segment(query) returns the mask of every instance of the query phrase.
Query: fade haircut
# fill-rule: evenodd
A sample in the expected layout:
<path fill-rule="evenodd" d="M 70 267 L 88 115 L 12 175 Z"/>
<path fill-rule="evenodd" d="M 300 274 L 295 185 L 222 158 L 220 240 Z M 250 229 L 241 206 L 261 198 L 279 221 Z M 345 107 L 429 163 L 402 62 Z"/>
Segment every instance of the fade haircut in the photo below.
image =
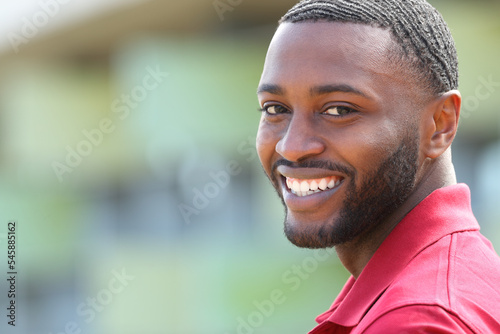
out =
<path fill-rule="evenodd" d="M 353 23 L 364 24 L 389 30 L 399 47 L 398 52 L 392 54 L 390 60 L 410 67 L 412 77 L 424 87 L 429 93 L 437 95 L 458 88 L 458 63 L 456 47 L 449 28 L 440 13 L 425 0 L 303 0 L 290 9 L 281 19 L 280 23 L 316 22 L 320 21 Z"/>

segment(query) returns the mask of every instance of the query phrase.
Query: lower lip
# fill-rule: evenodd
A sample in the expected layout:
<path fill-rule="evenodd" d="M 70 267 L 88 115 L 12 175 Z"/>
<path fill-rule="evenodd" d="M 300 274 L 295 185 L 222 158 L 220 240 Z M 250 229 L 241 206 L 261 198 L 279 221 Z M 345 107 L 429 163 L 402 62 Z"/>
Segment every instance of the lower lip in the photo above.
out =
<path fill-rule="evenodd" d="M 343 185 L 344 181 L 343 179 L 340 184 L 333 188 L 315 193 L 310 195 L 300 197 L 292 193 L 290 189 L 286 185 L 286 180 L 282 180 L 282 191 L 285 203 L 290 210 L 297 211 L 308 211 L 316 209 L 321 205 L 332 197 L 339 189 Z"/>

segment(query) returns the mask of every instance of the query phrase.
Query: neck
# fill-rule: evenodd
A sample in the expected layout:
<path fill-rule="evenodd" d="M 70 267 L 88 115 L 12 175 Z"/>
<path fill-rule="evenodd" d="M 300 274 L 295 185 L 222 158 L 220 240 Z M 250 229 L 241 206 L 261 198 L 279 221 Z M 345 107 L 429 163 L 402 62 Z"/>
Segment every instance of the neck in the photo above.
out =
<path fill-rule="evenodd" d="M 454 168 L 451 159 L 451 151 L 450 150 L 434 160 L 427 159 L 423 164 L 421 169 L 421 173 L 417 174 L 417 182 L 413 192 L 405 202 L 376 228 L 358 237 L 353 241 L 339 245 L 335 247 L 340 260 L 349 272 L 357 279 L 366 265 L 380 245 L 401 220 L 416 206 L 425 198 L 435 190 L 444 187 L 456 184 L 456 178 Z"/>

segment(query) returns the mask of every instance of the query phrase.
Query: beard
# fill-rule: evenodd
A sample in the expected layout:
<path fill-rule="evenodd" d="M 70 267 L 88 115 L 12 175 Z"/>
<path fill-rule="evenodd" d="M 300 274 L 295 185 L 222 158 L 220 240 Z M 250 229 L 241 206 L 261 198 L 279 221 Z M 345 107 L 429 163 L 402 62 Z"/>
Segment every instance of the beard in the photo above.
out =
<path fill-rule="evenodd" d="M 374 229 L 406 201 L 414 189 L 415 185 L 418 166 L 418 136 L 414 135 L 405 137 L 395 151 L 387 157 L 375 171 L 364 178 L 360 186 L 356 187 L 353 169 L 343 166 L 339 166 L 328 163 L 314 162 L 314 167 L 327 166 L 334 170 L 341 171 L 350 177 L 350 181 L 346 186 L 346 196 L 338 216 L 320 225 L 298 226 L 288 221 L 288 210 L 278 187 L 278 183 L 272 180 L 285 207 L 285 215 L 284 232 L 289 241 L 299 247 L 315 249 L 333 247 L 351 241 L 360 235 Z M 293 165 L 292 163 L 281 161 L 281 164 Z"/>

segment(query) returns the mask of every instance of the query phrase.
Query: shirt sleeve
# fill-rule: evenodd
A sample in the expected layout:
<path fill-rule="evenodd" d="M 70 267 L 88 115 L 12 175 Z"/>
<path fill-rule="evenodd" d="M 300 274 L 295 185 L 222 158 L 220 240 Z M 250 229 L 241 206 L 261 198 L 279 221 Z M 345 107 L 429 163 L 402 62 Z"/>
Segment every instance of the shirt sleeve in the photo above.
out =
<path fill-rule="evenodd" d="M 423 333 L 450 334 L 472 334 L 477 333 L 470 329 L 462 320 L 438 306 L 420 305 L 411 305 L 392 310 L 380 316 L 376 319 L 364 330 L 360 333 L 367 334 L 418 334 Z"/>

